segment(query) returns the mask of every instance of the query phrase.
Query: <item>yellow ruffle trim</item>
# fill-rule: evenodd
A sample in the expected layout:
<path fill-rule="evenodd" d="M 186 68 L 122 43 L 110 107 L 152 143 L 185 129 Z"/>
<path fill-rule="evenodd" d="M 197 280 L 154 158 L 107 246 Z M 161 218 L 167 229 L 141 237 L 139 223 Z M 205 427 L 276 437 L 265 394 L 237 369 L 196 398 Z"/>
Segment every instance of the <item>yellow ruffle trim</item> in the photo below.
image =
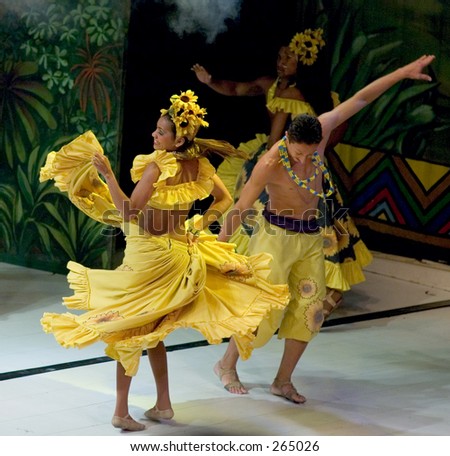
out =
<path fill-rule="evenodd" d="M 231 195 L 234 195 L 236 187 L 237 181 L 241 173 L 243 166 L 245 162 L 245 159 L 238 157 L 233 157 L 229 156 L 231 157 L 226 157 L 217 169 L 217 174 L 224 184 Z"/>
<path fill-rule="evenodd" d="M 310 104 L 305 101 L 287 98 L 274 97 L 266 106 L 269 111 L 273 113 L 279 112 L 283 112 L 291 114 L 294 117 L 301 114 L 306 114 L 315 115 L 314 111 Z"/>
<path fill-rule="evenodd" d="M 291 114 L 293 118 L 302 114 L 316 115 L 315 111 L 309 103 L 305 101 L 301 100 L 287 98 L 275 97 L 269 101 L 266 106 L 269 111 L 273 113 L 279 111 Z M 338 94 L 335 92 L 331 92 L 332 102 L 333 100 L 333 106 L 335 107 L 340 103 Z"/>
<path fill-rule="evenodd" d="M 231 317 L 227 320 L 221 320 L 213 323 L 207 322 L 200 322 L 187 324 L 182 320 L 173 322 L 171 314 L 167 317 L 168 321 L 163 321 L 159 328 L 147 335 L 130 338 L 107 346 L 104 352 L 110 357 L 120 362 L 123 366 L 127 375 L 132 376 L 136 375 L 139 365 L 140 358 L 143 350 L 153 348 L 162 341 L 172 332 L 181 328 L 190 328 L 200 332 L 209 344 L 220 344 L 226 338 L 233 336 L 236 340 L 240 356 L 244 360 L 249 358 L 253 350 L 252 342 L 256 339 L 254 334 L 262 319 L 267 317 L 272 310 L 283 310 L 288 300 L 283 304 L 274 301 L 274 296 L 264 296 L 262 292 L 258 299 L 259 307 L 254 307 L 247 314 Z"/>
<path fill-rule="evenodd" d="M 325 259 L 326 281 L 327 288 L 335 289 L 341 291 L 348 291 L 352 286 L 365 281 L 365 277 L 363 269 L 372 262 L 373 258 L 372 254 L 367 248 L 364 243 L 360 239 L 354 246 L 356 260 L 350 260 L 343 263 L 334 263 Z"/>
<path fill-rule="evenodd" d="M 123 332 L 108 330 L 100 331 L 83 322 L 78 315 L 67 313 L 62 314 L 46 313 L 40 321 L 45 332 L 52 333 L 61 346 L 82 348 L 100 340 L 108 344 L 105 351 L 107 355 L 121 363 L 125 368 L 127 375 L 136 375 L 142 350 L 154 347 L 173 331 L 179 328 L 191 328 L 200 332 L 209 343 L 217 344 L 227 337 L 235 336 L 241 357 L 247 360 L 253 349 L 254 333 L 262 320 L 275 310 L 283 310 L 289 301 L 289 290 L 286 284 L 275 285 L 267 281 L 270 271 L 271 256 L 262 254 L 246 257 L 234 253 L 233 245 L 216 241 L 217 236 L 202 233 L 194 248 L 206 263 L 207 270 L 202 273 L 206 280 L 199 288 L 192 291 L 182 306 L 169 311 L 156 319 L 146 318 L 150 322 L 138 327 L 124 327 Z M 66 304 L 73 308 L 92 310 L 87 298 L 91 292 L 86 270 L 83 266 L 73 262 L 68 262 L 70 287 L 76 291 L 71 299 L 65 298 Z M 239 296 L 244 297 L 241 303 L 235 299 Z"/>
<path fill-rule="evenodd" d="M 76 321 L 76 315 L 69 313 L 58 314 L 45 312 L 40 321 L 44 331 L 47 333 L 52 333 L 60 345 L 66 348 L 83 348 L 90 345 L 96 341 L 100 340 L 100 333 L 91 327 L 85 326 Z"/>
<path fill-rule="evenodd" d="M 132 181 L 136 183 L 141 179 L 145 170 L 149 164 L 154 162 L 158 167 L 161 172 L 157 182 L 163 181 L 170 177 L 174 177 L 179 170 L 179 166 L 173 154 L 162 150 L 157 150 L 152 153 L 145 155 L 141 154 L 136 156 L 133 161 L 133 165 L 130 171 Z"/>
<path fill-rule="evenodd" d="M 239 144 L 238 149 L 245 154 L 246 158 L 236 157 L 231 156 L 224 159 L 217 169 L 217 176 L 221 179 L 232 196 L 235 197 L 236 188 L 246 160 L 252 158 L 261 145 L 267 143 L 268 136 L 264 134 L 256 134 L 256 137 L 251 140 Z"/>
<path fill-rule="evenodd" d="M 246 154 L 246 155 L 250 160 L 257 151 L 263 144 L 267 144 L 268 139 L 268 135 L 261 133 L 257 133 L 253 139 L 246 142 L 239 143 L 238 149 Z"/>
<path fill-rule="evenodd" d="M 74 205 L 91 218 L 102 223 L 114 225 L 119 225 L 122 219 L 113 202 L 107 185 L 101 180 L 95 168 L 92 164 L 92 158 L 95 153 L 103 154 L 103 149 L 92 131 L 87 131 L 63 147 L 57 152 L 52 152 L 48 154 L 45 165 L 40 169 L 40 182 L 53 179 L 57 188 L 63 192 L 67 192 L 67 196 Z"/>
<path fill-rule="evenodd" d="M 329 288 L 341 291 L 346 291 L 350 290 L 350 285 L 344 276 L 344 272 L 342 266 L 344 265 L 331 262 L 332 261 L 325 260 L 325 266 L 326 286 Z"/>
<path fill-rule="evenodd" d="M 67 267 L 70 271 L 67 278 L 70 288 L 75 291 L 72 296 L 63 298 L 64 305 L 69 309 L 90 310 L 89 299 L 88 301 L 89 291 L 89 284 L 87 274 L 86 275 L 87 268 L 73 261 L 68 261 Z"/>
<path fill-rule="evenodd" d="M 146 167 L 153 162 L 157 165 L 161 172 L 157 182 L 154 184 L 155 190 L 149 203 L 153 208 L 166 209 L 188 207 L 197 199 L 205 199 L 210 195 L 214 185 L 212 178 L 215 173 L 215 169 L 206 158 L 200 157 L 198 161 L 199 165 L 198 174 L 196 180 L 194 181 L 172 185 L 167 185 L 166 180 L 176 176 L 180 169 L 180 165 L 173 153 L 169 153 L 165 151 L 157 151 L 148 155 L 139 155 L 135 158 L 131 172 L 131 176 L 134 183 L 140 180 Z"/>
<path fill-rule="evenodd" d="M 74 172 L 78 175 L 83 173 L 88 168 L 92 165 L 91 161 L 94 153 L 104 154 L 103 149 L 92 131 L 88 131 L 79 136 L 63 147 L 57 152 L 50 152 L 47 157 L 45 165 L 41 168 L 39 179 L 41 183 L 50 179 L 55 179 L 55 185 L 63 192 L 68 192 L 71 186 L 74 176 Z M 85 169 L 80 169 L 81 165 Z"/>

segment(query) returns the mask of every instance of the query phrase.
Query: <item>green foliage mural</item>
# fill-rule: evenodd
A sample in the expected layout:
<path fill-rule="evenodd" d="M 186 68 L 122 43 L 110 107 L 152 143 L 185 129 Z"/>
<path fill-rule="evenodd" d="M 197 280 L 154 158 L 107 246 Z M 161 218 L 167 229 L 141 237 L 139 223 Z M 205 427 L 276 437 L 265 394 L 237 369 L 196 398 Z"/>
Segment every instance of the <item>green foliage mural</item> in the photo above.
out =
<path fill-rule="evenodd" d="M 72 259 L 93 267 L 111 267 L 115 237 L 106 235 L 105 227 L 81 214 L 51 182 L 39 183 L 39 170 L 50 151 L 56 150 L 85 131 L 93 130 L 116 170 L 119 162 L 119 147 L 122 122 L 124 53 L 132 0 L 0 0 L 0 261 L 9 261 L 56 271 L 64 271 L 67 260 Z M 295 7 L 299 24 L 322 26 L 326 32 L 326 48 L 330 55 L 333 88 L 343 100 L 375 78 L 424 53 L 435 53 L 437 58 L 431 69 L 435 83 L 421 85 L 407 80 L 394 87 L 349 122 L 344 142 L 349 144 L 411 159 L 421 160 L 446 167 L 450 166 L 448 147 L 450 140 L 450 97 L 449 60 L 450 7 L 445 0 L 426 0 L 420 3 L 400 0 L 298 0 Z M 448 228 L 439 228 L 439 237 L 448 236 Z M 174 42 L 168 31 L 160 39 Z M 439 220 L 439 227 L 447 227 L 446 220 Z M 429 230 L 438 231 L 434 224 Z M 169 16 L 160 19 L 168 22 Z"/>
<path fill-rule="evenodd" d="M 437 36 L 433 44 L 429 44 L 415 31 L 416 44 L 413 49 L 408 41 L 409 35 L 408 24 L 398 23 L 390 19 L 384 22 L 367 20 L 373 17 L 373 10 L 383 10 L 383 1 L 373 2 L 369 8 L 366 3 L 344 0 L 332 1 L 332 7 L 319 12 L 318 21 L 328 32 L 328 41 L 333 43 L 331 62 L 332 87 L 344 100 L 373 80 L 394 69 L 405 61 L 405 49 L 412 60 L 424 53 L 431 53 L 441 46 Z M 450 140 L 450 109 L 437 108 L 449 103 L 449 96 L 441 91 L 441 83 L 431 68 L 435 82 L 431 84 L 418 84 L 413 81 L 404 81 L 391 89 L 351 120 L 343 142 L 363 147 L 387 151 L 412 158 L 427 158 L 430 154 L 430 141 L 443 133 Z M 433 161 L 438 161 L 450 166 L 450 158 L 446 152 L 446 140 L 439 145 L 433 142 Z M 397 2 L 391 2 L 390 7 L 394 12 L 397 5 L 397 14 L 391 14 L 394 18 L 400 16 L 400 12 L 405 6 Z"/>
<path fill-rule="evenodd" d="M 118 160 L 118 134 L 121 124 L 122 68 L 126 31 L 129 19 L 130 2 L 121 0 L 24 0 L 17 2 L 0 2 L 0 39 L 4 45 L 0 48 L 0 260 L 6 260 L 57 271 L 63 270 L 67 260 L 72 259 L 93 267 L 109 267 L 111 260 L 112 238 L 102 235 L 104 226 L 81 214 L 51 182 L 39 183 L 39 171 L 50 151 L 56 150 L 78 135 L 89 129 L 94 131 L 114 166 Z"/>
<path fill-rule="evenodd" d="M 435 54 L 437 58 L 429 70 L 434 82 L 425 84 L 407 80 L 393 87 L 350 120 L 338 153 L 330 153 L 329 161 L 336 170 L 335 179 L 356 223 L 368 228 L 365 233 L 372 249 L 421 259 L 425 258 L 448 263 L 450 244 L 450 196 L 447 189 L 450 176 L 450 92 L 448 40 L 450 29 L 450 9 L 447 1 L 427 0 L 421 3 L 405 2 L 398 0 L 376 0 L 370 3 L 359 0 L 335 0 L 328 3 L 329 7 L 319 12 L 318 19 L 328 33 L 328 42 L 333 44 L 331 64 L 332 86 L 344 100 L 373 80 L 405 63 L 425 54 Z M 368 154 L 356 158 L 348 145 L 367 150 Z M 341 158 L 352 156 L 352 164 L 347 168 Z M 396 241 L 389 246 L 386 236 L 391 236 Z"/>

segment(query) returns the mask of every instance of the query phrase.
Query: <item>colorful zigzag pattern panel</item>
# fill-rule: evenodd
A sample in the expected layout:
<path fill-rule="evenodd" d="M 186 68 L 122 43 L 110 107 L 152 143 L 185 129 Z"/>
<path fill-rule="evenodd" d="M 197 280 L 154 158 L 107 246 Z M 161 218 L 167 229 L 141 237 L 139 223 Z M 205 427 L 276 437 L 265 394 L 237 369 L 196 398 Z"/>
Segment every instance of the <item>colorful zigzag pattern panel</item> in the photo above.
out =
<path fill-rule="evenodd" d="M 335 181 L 339 188 L 346 203 L 349 207 L 353 218 L 357 224 L 366 225 L 377 231 L 450 248 L 450 168 L 442 165 L 406 158 L 398 155 L 364 149 L 341 143 L 326 156 Z"/>

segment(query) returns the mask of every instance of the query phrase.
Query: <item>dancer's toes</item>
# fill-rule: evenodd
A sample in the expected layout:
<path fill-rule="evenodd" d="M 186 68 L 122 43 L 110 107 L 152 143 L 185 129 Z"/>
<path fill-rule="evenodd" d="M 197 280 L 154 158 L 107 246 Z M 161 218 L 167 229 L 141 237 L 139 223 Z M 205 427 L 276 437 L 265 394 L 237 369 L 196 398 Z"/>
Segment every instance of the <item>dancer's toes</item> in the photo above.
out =
<path fill-rule="evenodd" d="M 125 417 L 113 416 L 112 420 L 111 422 L 114 427 L 117 428 L 128 431 L 141 431 L 145 429 L 146 427 L 145 425 L 136 421 L 129 415 Z"/>
<path fill-rule="evenodd" d="M 237 373 L 236 369 L 232 368 L 223 368 L 219 360 L 214 367 L 214 372 L 219 378 L 222 384 L 226 390 L 232 394 L 247 394 L 248 391 L 240 381 Z"/>
<path fill-rule="evenodd" d="M 294 403 L 301 404 L 305 403 L 306 399 L 303 395 L 299 394 L 293 384 L 289 381 L 283 382 L 279 382 L 275 379 L 270 388 L 271 393 L 277 396 L 283 397 L 290 401 Z"/>

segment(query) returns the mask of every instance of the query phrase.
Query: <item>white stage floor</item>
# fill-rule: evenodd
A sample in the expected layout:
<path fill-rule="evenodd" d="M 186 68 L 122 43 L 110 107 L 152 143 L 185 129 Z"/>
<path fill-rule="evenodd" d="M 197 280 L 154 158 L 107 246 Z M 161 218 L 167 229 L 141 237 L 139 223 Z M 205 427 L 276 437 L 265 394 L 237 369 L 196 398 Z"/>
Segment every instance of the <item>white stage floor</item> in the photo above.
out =
<path fill-rule="evenodd" d="M 343 306 L 335 312 L 305 353 L 295 372 L 294 383 L 308 399 L 304 405 L 295 405 L 269 393 L 269 386 L 277 370 L 283 343 L 275 338 L 266 346 L 255 351 L 251 359 L 238 365 L 241 379 L 250 389 L 249 395 L 236 396 L 226 393 L 211 369 L 225 349 L 225 345 L 207 346 L 195 331 L 183 330 L 171 334 L 167 340 L 171 393 L 175 417 L 171 422 L 155 423 L 144 419 L 143 412 L 154 404 L 155 391 L 147 359 L 143 357 L 139 373 L 133 381 L 130 402 L 132 415 L 147 425 L 146 430 L 131 435 L 143 436 L 450 436 L 450 271 L 449 267 L 375 254 L 375 261 L 366 271 L 367 280 L 346 294 Z M 59 346 L 52 336 L 42 332 L 39 320 L 44 311 L 62 312 L 61 297 L 71 295 L 64 276 L 0 263 L 0 436 L 129 436 L 110 425 L 114 405 L 115 385 L 115 362 L 105 360 L 101 344 L 82 350 L 67 350 Z"/>

